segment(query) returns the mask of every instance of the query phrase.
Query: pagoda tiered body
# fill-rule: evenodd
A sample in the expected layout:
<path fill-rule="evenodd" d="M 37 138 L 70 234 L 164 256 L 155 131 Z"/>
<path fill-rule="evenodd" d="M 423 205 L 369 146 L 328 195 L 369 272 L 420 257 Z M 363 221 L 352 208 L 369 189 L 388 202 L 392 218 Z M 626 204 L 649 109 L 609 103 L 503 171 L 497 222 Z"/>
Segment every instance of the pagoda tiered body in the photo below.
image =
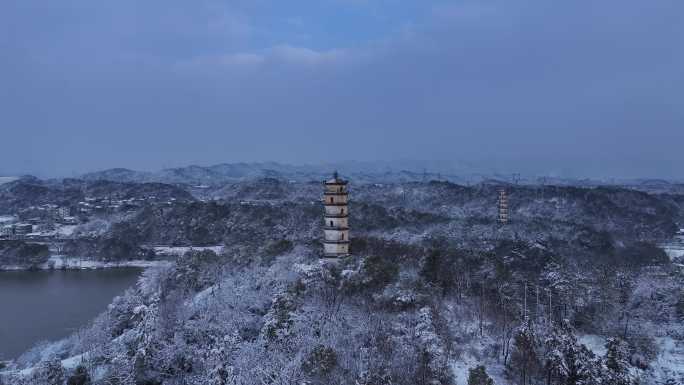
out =
<path fill-rule="evenodd" d="M 348 182 L 341 179 L 336 172 L 333 178 L 325 182 L 324 198 L 325 212 L 324 237 L 324 255 L 328 258 L 335 258 L 349 255 L 349 248 L 350 242 L 349 235 L 348 212 Z"/>
<path fill-rule="evenodd" d="M 499 189 L 498 210 L 498 220 L 500 224 L 504 225 L 508 223 L 509 219 L 508 197 L 505 188 Z"/>

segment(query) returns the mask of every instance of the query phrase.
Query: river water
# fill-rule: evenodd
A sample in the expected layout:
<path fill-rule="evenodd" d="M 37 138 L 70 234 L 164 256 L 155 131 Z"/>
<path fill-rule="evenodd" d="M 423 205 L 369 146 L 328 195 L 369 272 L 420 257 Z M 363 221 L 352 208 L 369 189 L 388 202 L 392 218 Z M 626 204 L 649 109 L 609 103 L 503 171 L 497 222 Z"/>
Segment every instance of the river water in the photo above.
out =
<path fill-rule="evenodd" d="M 105 310 L 114 297 L 124 292 L 126 288 L 134 285 L 142 270 L 135 268 L 103 269 L 105 270 L 34 271 L 0 272 L 0 360 L 13 359 L 42 340 L 56 340 L 67 336 L 79 328 L 87 325 L 89 321 Z"/>

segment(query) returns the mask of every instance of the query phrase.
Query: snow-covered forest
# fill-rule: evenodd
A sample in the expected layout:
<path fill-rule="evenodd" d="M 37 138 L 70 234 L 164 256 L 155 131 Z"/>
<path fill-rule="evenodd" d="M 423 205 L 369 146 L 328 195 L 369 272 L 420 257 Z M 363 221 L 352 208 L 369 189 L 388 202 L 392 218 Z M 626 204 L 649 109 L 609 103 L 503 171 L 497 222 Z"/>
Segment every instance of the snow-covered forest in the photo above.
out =
<path fill-rule="evenodd" d="M 219 249 L 190 250 L 167 265 L 147 268 L 136 286 L 120 296 L 90 324 L 64 340 L 42 343 L 0 369 L 1 384 L 102 385 L 260 384 L 457 385 L 517 384 L 614 385 L 684 383 L 684 278 L 681 261 L 666 254 L 659 245 L 674 238 L 684 215 L 682 196 L 611 187 L 508 186 L 511 220 L 505 227 L 496 222 L 497 183 L 464 186 L 446 182 L 419 182 L 351 185 L 352 256 L 335 263 L 321 263 L 322 189 L 320 182 L 288 182 L 276 179 L 261 179 L 214 186 L 186 196 L 173 204 L 147 204 L 130 214 L 98 218 L 107 223 L 97 235 L 71 239 L 65 246 L 66 252 L 106 260 L 139 258 L 148 245 L 191 246 L 224 245 Z M 62 187 L 48 186 L 58 194 Z"/>

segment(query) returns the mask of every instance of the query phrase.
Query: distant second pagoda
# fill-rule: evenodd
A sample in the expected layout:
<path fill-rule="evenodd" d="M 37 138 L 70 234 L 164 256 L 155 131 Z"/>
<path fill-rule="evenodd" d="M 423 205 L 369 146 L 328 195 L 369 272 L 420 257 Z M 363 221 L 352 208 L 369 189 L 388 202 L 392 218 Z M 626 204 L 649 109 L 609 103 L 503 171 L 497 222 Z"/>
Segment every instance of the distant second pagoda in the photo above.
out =
<path fill-rule="evenodd" d="M 331 179 L 325 182 L 324 195 L 325 214 L 324 235 L 324 256 L 327 258 L 337 258 L 349 255 L 349 248 L 350 242 L 349 235 L 348 212 L 348 182 L 340 178 L 336 171 Z"/>

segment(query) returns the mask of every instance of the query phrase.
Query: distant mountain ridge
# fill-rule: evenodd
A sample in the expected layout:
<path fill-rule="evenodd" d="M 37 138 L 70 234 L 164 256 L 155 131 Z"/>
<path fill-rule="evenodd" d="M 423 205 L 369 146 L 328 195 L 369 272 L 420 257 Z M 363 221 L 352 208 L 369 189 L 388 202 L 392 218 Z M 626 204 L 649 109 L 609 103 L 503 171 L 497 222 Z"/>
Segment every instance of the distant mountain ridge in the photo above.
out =
<path fill-rule="evenodd" d="M 81 178 L 88 181 L 101 180 L 106 180 L 118 182 L 141 182 L 153 177 L 153 173 L 132 170 L 124 168 L 114 168 L 85 174 Z"/>
<path fill-rule="evenodd" d="M 207 184 L 221 184 L 246 180 L 273 177 L 271 178 L 288 179 L 293 178 L 299 180 L 317 176 L 318 172 L 304 167 L 286 166 L 275 163 L 238 163 L 234 164 L 221 164 L 210 166 L 202 166 L 192 165 L 184 167 L 170 168 L 154 172 L 148 172 L 119 168 L 104 170 L 83 175 L 82 179 L 91 181 L 96 180 L 107 180 L 121 182 L 153 182 L 194 185 Z"/>
<path fill-rule="evenodd" d="M 194 185 L 216 185 L 262 178 L 272 178 L 302 182 L 327 179 L 333 171 L 339 171 L 343 176 L 356 182 L 381 183 L 438 180 L 446 180 L 463 184 L 476 183 L 485 179 L 485 174 L 478 171 L 473 166 L 456 162 L 416 161 L 381 162 L 364 162 L 350 161 L 315 165 L 292 165 L 272 162 L 236 163 L 225 163 L 209 166 L 190 165 L 185 167 L 169 168 L 158 171 L 150 172 L 116 168 L 84 174 L 80 177 L 85 180 L 107 180 L 121 182 L 153 182 Z"/>
<path fill-rule="evenodd" d="M 607 185 L 622 186 L 647 191 L 684 193 L 684 184 L 673 181 L 658 179 L 585 179 L 554 177 L 543 177 L 515 174 L 503 174 L 488 170 L 483 170 L 467 163 L 443 161 L 422 161 L 370 162 L 348 161 L 344 162 L 310 165 L 291 165 L 274 162 L 226 163 L 208 166 L 191 165 L 183 167 L 169 168 L 158 171 L 139 171 L 122 168 L 116 168 L 84 174 L 80 177 L 87 181 L 105 180 L 124 183 L 160 183 L 218 187 L 231 183 L 268 178 L 300 182 L 320 181 L 326 179 L 334 171 L 339 171 L 342 176 L 356 183 L 399 183 L 419 181 L 425 182 L 433 180 L 453 182 L 462 185 L 470 185 L 482 183 L 573 186 L 592 187 Z"/>

